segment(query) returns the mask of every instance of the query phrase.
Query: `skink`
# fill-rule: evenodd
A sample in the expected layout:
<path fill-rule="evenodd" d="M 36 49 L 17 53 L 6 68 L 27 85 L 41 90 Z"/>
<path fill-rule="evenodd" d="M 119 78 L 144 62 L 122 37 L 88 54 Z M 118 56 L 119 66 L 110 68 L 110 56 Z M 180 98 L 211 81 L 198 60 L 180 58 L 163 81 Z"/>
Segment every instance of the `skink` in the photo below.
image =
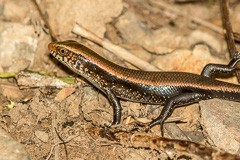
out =
<path fill-rule="evenodd" d="M 162 134 L 163 136 L 163 123 L 172 113 L 175 107 L 208 99 L 216 98 L 234 101 L 240 101 L 240 86 L 238 85 L 224 82 L 214 79 L 214 75 L 219 72 L 224 73 L 228 73 L 236 70 L 235 66 L 240 59 L 240 57 L 237 52 L 228 65 L 212 64 L 207 64 L 200 75 L 183 72 L 153 72 L 128 69 L 115 64 L 99 55 L 90 49 L 74 41 L 68 40 L 70 41 L 56 42 L 50 43 L 48 47 L 52 55 L 62 63 L 75 72 L 83 77 L 104 93 L 108 98 L 110 103 L 113 107 L 114 111 L 113 120 L 113 125 L 119 124 L 121 119 L 121 106 L 118 99 L 123 99 L 141 103 L 158 104 L 164 105 L 164 107 L 157 118 L 146 124 L 150 127 L 156 124 L 160 124 Z"/>

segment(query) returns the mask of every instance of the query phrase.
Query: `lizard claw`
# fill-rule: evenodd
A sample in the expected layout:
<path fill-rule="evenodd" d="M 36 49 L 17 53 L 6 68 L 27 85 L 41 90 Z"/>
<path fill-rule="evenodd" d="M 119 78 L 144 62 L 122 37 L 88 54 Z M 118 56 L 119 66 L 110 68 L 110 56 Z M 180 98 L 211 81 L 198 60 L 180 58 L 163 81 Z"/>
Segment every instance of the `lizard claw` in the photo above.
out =
<path fill-rule="evenodd" d="M 237 50 L 234 54 L 233 58 L 238 59 L 240 58 L 240 55 L 238 51 Z"/>
<path fill-rule="evenodd" d="M 143 123 L 138 121 L 135 121 L 135 124 L 138 126 L 145 127 L 145 132 L 148 132 L 150 128 L 149 125 L 151 122 L 147 123 Z"/>
<path fill-rule="evenodd" d="M 144 123 L 137 121 L 134 123 L 139 126 L 145 127 L 145 132 L 148 132 L 151 127 L 157 124 L 160 124 L 160 127 L 162 138 L 164 134 L 163 130 L 163 126 L 164 122 L 162 119 L 156 119 L 152 120 L 152 121 L 148 123 Z"/>

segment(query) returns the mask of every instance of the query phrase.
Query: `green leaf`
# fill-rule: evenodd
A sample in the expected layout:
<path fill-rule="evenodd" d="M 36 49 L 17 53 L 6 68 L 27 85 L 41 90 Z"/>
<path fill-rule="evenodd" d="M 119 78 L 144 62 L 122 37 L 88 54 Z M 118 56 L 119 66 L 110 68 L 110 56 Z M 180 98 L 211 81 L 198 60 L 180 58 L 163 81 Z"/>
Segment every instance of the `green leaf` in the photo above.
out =
<path fill-rule="evenodd" d="M 15 77 L 17 73 L 9 72 L 10 73 L 5 72 L 4 73 L 0 73 L 0 78 L 10 78 Z"/>

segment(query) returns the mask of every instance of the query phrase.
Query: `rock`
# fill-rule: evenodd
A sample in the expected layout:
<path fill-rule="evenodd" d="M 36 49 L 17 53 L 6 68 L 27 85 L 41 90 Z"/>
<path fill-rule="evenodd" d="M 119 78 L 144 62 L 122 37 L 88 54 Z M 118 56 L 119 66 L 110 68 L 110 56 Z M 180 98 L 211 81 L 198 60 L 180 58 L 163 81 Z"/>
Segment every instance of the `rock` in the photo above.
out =
<path fill-rule="evenodd" d="M 210 51 L 206 45 L 196 45 L 192 51 L 187 49 L 179 49 L 170 54 L 162 56 L 159 56 L 153 61 L 153 65 L 155 65 L 165 71 L 173 70 L 178 71 L 185 72 L 189 72 L 193 73 L 200 74 L 202 70 L 206 64 L 211 63 L 226 64 L 228 63 L 221 59 L 211 55 Z"/>
<path fill-rule="evenodd" d="M 37 46 L 37 40 L 34 35 L 34 30 L 32 26 L 30 25 L 24 25 L 17 23 L 4 22 L 0 22 L 0 64 L 3 69 L 4 67 L 4 72 L 18 72 L 22 70 L 26 69 L 33 64 L 34 56 Z"/>
<path fill-rule="evenodd" d="M 131 11 L 127 11 L 125 14 L 120 17 L 115 26 L 116 26 L 117 30 L 121 33 L 122 37 L 127 41 L 134 44 L 143 44 L 146 38 L 148 32 L 150 31 L 145 24 L 141 22 L 139 18 L 132 12 Z M 136 25 L 131 25 L 134 24 Z"/>
<path fill-rule="evenodd" d="M 158 54 L 164 54 L 169 53 L 178 48 L 186 47 L 188 43 L 187 42 L 184 37 L 178 36 L 168 28 L 161 28 L 153 31 L 144 24 L 137 15 L 130 11 L 127 11 L 124 15 L 120 17 L 118 22 L 116 23 L 116 27 L 119 31 L 124 39 L 130 43 L 142 45 L 144 48 L 150 52 L 154 52 Z M 134 25 L 131 24 L 136 24 Z"/>
<path fill-rule="evenodd" d="M 30 0 L 18 1 L 20 0 L 7 0 L 5 3 L 3 10 L 3 16 L 8 19 L 11 19 L 11 21 L 23 21 L 26 17 L 29 12 L 32 12 L 30 8 L 31 4 L 32 4 Z"/>
<path fill-rule="evenodd" d="M 70 88 L 74 87 L 74 84 L 70 84 L 66 83 L 59 79 L 55 77 L 41 75 L 33 73 L 19 73 L 16 77 L 18 85 L 21 88 L 38 87 L 43 87 L 47 86 L 59 88 Z"/>
<path fill-rule="evenodd" d="M 219 53 L 223 50 L 223 45 L 225 44 L 221 44 L 221 41 L 214 36 L 206 32 L 200 31 L 201 30 L 196 30 L 192 32 L 187 38 L 190 46 L 193 45 L 194 45 L 198 43 L 203 43 L 203 42 L 207 44 L 213 48 L 213 49 Z"/>
<path fill-rule="evenodd" d="M 236 102 L 232 102 L 224 100 L 212 99 L 210 100 L 204 101 L 200 101 L 201 113 L 201 125 L 202 123 L 204 129 L 207 133 L 209 137 L 216 146 L 224 149 L 232 153 L 237 153 L 240 149 L 240 104 Z"/>
<path fill-rule="evenodd" d="M 144 43 L 142 44 L 145 49 L 151 52 L 153 52 L 157 54 L 166 54 L 170 53 L 179 48 L 186 48 L 188 47 L 188 43 L 185 37 L 181 36 L 179 36 L 172 31 L 168 28 L 162 27 L 164 28 L 161 28 L 150 32 L 149 31 L 147 36 L 144 40 Z"/>
<path fill-rule="evenodd" d="M 49 0 L 44 2 L 47 7 L 47 11 L 49 15 L 49 21 L 51 26 L 56 26 L 52 29 L 57 31 L 58 34 L 63 35 L 70 32 L 72 30 L 73 24 L 77 23 L 81 25 L 85 28 L 86 28 L 100 37 L 103 37 L 106 30 L 105 24 L 111 21 L 112 21 L 113 18 L 118 16 L 122 11 L 123 6 L 122 4 L 122 0 L 116 0 L 112 1 L 106 0 L 96 0 L 92 1 L 86 0 L 72 0 L 70 4 L 68 0 L 53 0 L 49 1 Z"/>
<path fill-rule="evenodd" d="M 0 129 L 0 159 L 3 160 L 30 160 L 29 156 L 23 145 L 22 145 L 16 141 L 11 137 L 1 128 Z"/>

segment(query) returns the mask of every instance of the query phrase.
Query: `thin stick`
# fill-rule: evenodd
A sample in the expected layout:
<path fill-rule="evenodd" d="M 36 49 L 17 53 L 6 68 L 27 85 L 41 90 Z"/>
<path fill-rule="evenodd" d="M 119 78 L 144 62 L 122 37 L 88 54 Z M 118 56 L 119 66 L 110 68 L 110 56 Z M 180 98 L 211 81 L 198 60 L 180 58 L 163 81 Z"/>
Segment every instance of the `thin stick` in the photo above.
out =
<path fill-rule="evenodd" d="M 222 14 L 223 27 L 225 28 L 226 32 L 225 36 L 226 36 L 227 43 L 229 52 L 231 56 L 232 58 L 237 50 L 234 39 L 234 35 L 232 29 L 231 23 L 230 21 L 228 9 L 227 5 L 227 1 L 225 0 L 220 0 L 220 6 Z M 239 83 L 240 81 L 240 71 L 236 71 L 237 76 L 238 80 Z M 236 68 L 240 68 L 240 64 L 238 63 L 236 66 Z"/>
<path fill-rule="evenodd" d="M 228 49 L 231 55 L 231 57 L 235 54 L 236 50 L 236 49 L 233 33 L 231 23 L 230 21 L 228 9 L 226 0 L 220 0 L 220 5 L 221 9 L 222 17 L 223 26 L 226 31 L 226 34 L 225 34 L 228 46 Z"/>
<path fill-rule="evenodd" d="M 74 135 L 76 136 L 72 136 L 69 138 L 64 142 L 59 142 L 53 145 L 47 158 L 45 159 L 48 160 L 49 160 L 53 153 L 53 150 L 57 145 L 64 144 L 68 143 L 80 135 Z"/>
<path fill-rule="evenodd" d="M 113 53 L 127 61 L 137 67 L 143 70 L 152 71 L 159 71 L 160 69 L 141 59 L 135 56 L 123 48 L 120 47 L 113 44 L 105 39 L 101 38 L 94 34 L 89 31 L 81 26 L 77 24 L 73 27 L 73 32 L 98 44 L 102 46 Z"/>
<path fill-rule="evenodd" d="M 51 37 L 52 41 L 58 41 L 58 38 L 57 40 L 56 36 L 50 26 L 43 13 L 41 9 L 37 3 L 36 0 L 32 0 L 35 5 L 36 6 L 38 11 L 40 15 L 40 16 L 44 22 L 47 28 L 49 29 L 49 33 Z"/>
<path fill-rule="evenodd" d="M 62 138 L 57 131 L 56 127 L 55 130 L 55 131 L 58 137 L 62 142 L 62 143 L 64 146 L 65 153 L 66 155 L 66 159 L 68 160 L 68 153 L 67 149 L 66 144 Z"/>
<path fill-rule="evenodd" d="M 53 141 L 56 145 L 58 143 L 57 134 L 58 133 L 54 132 L 54 130 L 57 126 L 57 112 L 54 112 L 58 109 L 57 108 L 56 106 L 52 106 L 52 111 L 51 109 L 52 116 L 51 114 L 52 122 L 52 129 Z M 54 154 L 55 156 L 55 160 L 59 160 L 63 158 L 62 157 L 60 153 L 60 149 L 59 145 L 54 146 L 56 147 Z"/>

